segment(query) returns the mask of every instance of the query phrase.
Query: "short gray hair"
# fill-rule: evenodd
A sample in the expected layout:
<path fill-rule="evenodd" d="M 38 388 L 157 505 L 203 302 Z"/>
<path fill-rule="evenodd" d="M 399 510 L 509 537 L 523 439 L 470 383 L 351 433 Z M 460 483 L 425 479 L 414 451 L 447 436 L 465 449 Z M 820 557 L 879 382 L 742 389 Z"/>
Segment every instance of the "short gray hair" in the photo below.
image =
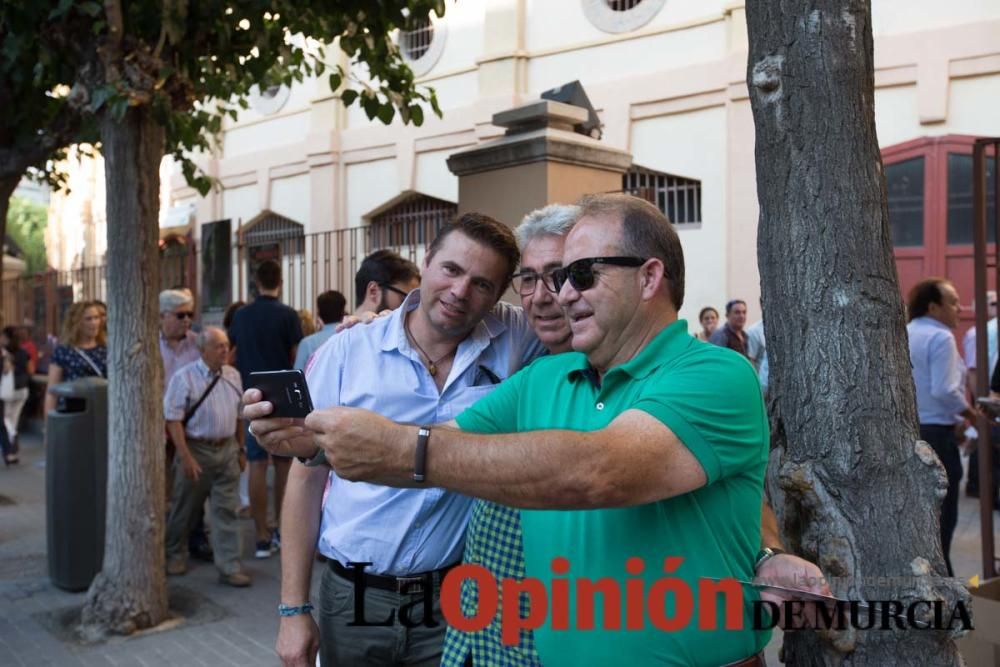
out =
<path fill-rule="evenodd" d="M 532 211 L 525 216 L 520 224 L 515 230 L 515 235 L 519 246 L 522 251 L 534 239 L 543 236 L 566 236 L 578 220 L 580 213 L 580 209 L 577 205 L 551 204 Z"/>
<path fill-rule="evenodd" d="M 193 304 L 193 298 L 189 290 L 171 289 L 160 291 L 159 298 L 159 309 L 160 313 L 171 312 L 176 308 L 183 305 Z"/>
<path fill-rule="evenodd" d="M 226 333 L 222 328 L 215 326 L 205 326 L 196 336 L 195 343 L 199 351 L 204 351 L 211 339 L 213 333 L 218 333 L 228 341 L 228 337 Z"/>

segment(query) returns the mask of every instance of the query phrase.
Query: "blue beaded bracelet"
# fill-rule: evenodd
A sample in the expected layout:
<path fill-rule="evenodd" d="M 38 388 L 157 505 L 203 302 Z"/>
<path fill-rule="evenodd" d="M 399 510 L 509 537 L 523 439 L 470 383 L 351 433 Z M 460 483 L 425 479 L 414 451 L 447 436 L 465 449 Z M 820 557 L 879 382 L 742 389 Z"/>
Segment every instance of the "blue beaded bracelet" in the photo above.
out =
<path fill-rule="evenodd" d="M 314 609 L 313 605 L 308 602 L 300 606 L 290 606 L 283 603 L 278 605 L 278 611 L 280 616 L 285 617 L 310 613 Z"/>

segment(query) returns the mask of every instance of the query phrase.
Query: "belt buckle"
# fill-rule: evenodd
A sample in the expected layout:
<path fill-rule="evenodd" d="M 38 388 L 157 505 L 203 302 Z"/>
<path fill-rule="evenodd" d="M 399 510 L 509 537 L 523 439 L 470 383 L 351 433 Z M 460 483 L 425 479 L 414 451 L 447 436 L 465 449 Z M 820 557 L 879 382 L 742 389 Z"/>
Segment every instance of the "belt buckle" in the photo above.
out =
<path fill-rule="evenodd" d="M 419 576 L 396 577 L 396 589 L 397 594 L 410 594 L 415 595 L 424 593 L 424 575 L 417 575 Z M 408 590 L 403 590 L 408 588 Z"/>

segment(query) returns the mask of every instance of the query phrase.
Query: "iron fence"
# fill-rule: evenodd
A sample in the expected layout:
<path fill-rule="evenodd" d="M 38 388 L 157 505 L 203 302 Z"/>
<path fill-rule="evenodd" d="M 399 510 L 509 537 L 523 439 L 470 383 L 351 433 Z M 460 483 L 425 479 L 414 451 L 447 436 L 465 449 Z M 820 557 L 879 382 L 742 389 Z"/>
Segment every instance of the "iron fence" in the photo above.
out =
<path fill-rule="evenodd" d="M 205 264 L 197 243 L 166 244 L 161 248 L 160 289 L 183 286 L 192 290 L 204 323 L 219 323 L 226 306 L 231 302 L 251 300 L 256 293 L 253 283 L 254 270 L 261 261 L 274 258 L 282 267 L 283 283 L 282 300 L 293 308 L 314 310 L 316 296 L 327 290 L 337 290 L 344 294 L 349 304 L 354 304 L 354 277 L 364 257 L 378 249 L 392 249 L 419 265 L 423 262 L 427 247 L 447 219 L 443 216 L 421 216 L 412 218 L 381 221 L 375 224 L 263 241 L 238 231 L 230 236 L 229 272 Z M 76 300 L 107 300 L 106 267 L 101 265 L 64 271 L 51 271 L 5 280 L 1 285 L 6 322 L 19 324 L 26 321 L 33 322 L 36 337 L 43 340 L 46 333 L 58 336 L 65 310 Z M 229 280 L 209 304 L 209 295 L 200 293 L 218 286 L 202 283 L 207 268 L 215 276 L 221 275 Z"/>

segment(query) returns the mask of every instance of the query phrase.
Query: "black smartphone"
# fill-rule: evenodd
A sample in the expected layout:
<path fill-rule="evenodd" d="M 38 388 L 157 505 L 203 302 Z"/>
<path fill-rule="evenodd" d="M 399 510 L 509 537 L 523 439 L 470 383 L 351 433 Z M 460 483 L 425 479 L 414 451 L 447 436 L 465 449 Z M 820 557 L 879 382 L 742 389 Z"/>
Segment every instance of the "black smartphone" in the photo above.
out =
<path fill-rule="evenodd" d="M 279 370 L 271 371 L 251 372 L 250 377 L 250 387 L 260 390 L 264 400 L 271 402 L 274 407 L 272 416 L 279 417 L 304 418 L 314 409 L 304 375 L 301 370 Z"/>

